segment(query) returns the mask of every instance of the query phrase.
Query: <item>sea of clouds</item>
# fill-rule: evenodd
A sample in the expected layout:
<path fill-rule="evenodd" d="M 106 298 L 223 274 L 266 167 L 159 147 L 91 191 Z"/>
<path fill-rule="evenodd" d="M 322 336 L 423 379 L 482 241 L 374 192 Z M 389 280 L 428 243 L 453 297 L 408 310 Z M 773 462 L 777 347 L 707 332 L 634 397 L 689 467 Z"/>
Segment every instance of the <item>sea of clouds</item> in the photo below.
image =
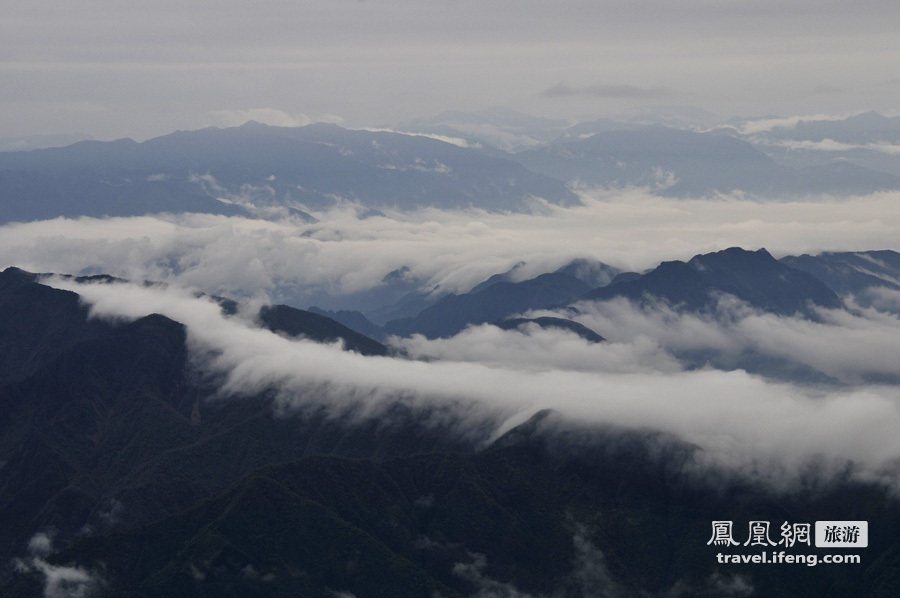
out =
<path fill-rule="evenodd" d="M 781 203 L 729 197 L 708 201 L 658 198 L 636 189 L 585 195 L 584 205 L 565 208 L 544 205 L 529 214 L 496 214 L 473 210 L 375 214 L 347 204 L 315 215 L 314 224 L 296 219 L 261 220 L 203 215 L 165 215 L 123 219 L 66 219 L 2 226 L 0 253 L 7 264 L 38 272 L 76 273 L 101 272 L 136 281 L 161 281 L 166 285 L 80 284 L 70 279 L 50 278 L 48 284 L 78 292 L 96 317 L 133 319 L 157 312 L 185 324 L 194 360 L 218 375 L 222 395 L 235 397 L 275 390 L 278 410 L 289 411 L 317 402 L 352 417 L 380 417 L 398 400 L 462 431 L 489 429 L 489 441 L 547 408 L 571 422 L 664 432 L 699 447 L 697 458 L 706 466 L 749 472 L 783 484 L 814 462 L 820 468 L 899 486 L 900 430 L 900 319 L 873 307 L 820 311 L 816 321 L 762 313 L 726 296 L 709 315 L 683 313 L 665 304 L 634 305 L 624 300 L 577 304 L 577 312 L 528 314 L 571 317 L 608 339 L 593 344 L 569 332 L 529 326 L 507 332 L 488 325 L 469 328 L 451 339 L 428 340 L 419 336 L 389 341 L 405 357 L 366 357 L 330 345 L 285 338 L 257 327 L 253 308 L 231 317 L 197 291 L 248 300 L 248 306 L 291 298 L 302 307 L 304 293 L 350 294 L 380 287 L 385 276 L 401 268 L 420 287 L 463 292 L 492 275 L 518 265 L 514 275 L 521 280 L 560 267 L 576 257 L 590 257 L 626 270 L 644 270 L 661 262 L 733 246 L 765 247 L 775 255 L 894 248 L 900 227 L 896 193 L 846 199 L 821 198 Z M 787 372 L 770 372 L 772 364 L 791 364 Z M 894 305 L 898 298 L 887 291 L 882 302 Z M 745 363 L 769 364 L 755 369 Z"/>

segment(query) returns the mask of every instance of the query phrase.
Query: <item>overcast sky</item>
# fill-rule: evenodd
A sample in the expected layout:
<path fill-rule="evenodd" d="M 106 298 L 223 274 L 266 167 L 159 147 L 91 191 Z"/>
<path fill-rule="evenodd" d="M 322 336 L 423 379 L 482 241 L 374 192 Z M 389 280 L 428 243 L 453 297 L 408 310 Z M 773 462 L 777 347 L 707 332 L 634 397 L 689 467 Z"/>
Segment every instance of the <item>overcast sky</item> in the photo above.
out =
<path fill-rule="evenodd" d="M 230 125 L 248 115 L 262 115 L 273 124 L 303 124 L 309 120 L 333 120 L 349 126 L 374 126 L 453 109 L 472 110 L 501 105 L 541 115 L 569 118 L 634 111 L 641 106 L 693 105 L 723 115 L 853 113 L 871 109 L 892 113 L 899 90 L 900 4 L 893 0 L 650 0 L 477 0 L 262 0 L 254 3 L 222 0 L 132 2 L 35 0 L 6 4 L 0 28 L 0 137 L 81 132 L 103 139 L 128 136 L 139 140 L 180 129 Z"/>

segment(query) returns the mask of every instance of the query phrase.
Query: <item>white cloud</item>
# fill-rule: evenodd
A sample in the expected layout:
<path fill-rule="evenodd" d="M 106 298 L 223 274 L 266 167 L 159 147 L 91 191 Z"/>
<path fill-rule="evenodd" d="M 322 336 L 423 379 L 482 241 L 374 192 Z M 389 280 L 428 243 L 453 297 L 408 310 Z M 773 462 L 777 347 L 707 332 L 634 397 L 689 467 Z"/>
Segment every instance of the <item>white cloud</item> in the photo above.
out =
<path fill-rule="evenodd" d="M 386 132 L 404 135 L 422 137 L 433 139 L 454 145 L 464 148 L 470 147 L 470 144 L 466 140 L 461 138 L 441 135 L 416 132 L 409 132 L 396 130 L 388 128 L 364 128 L 363 130 L 373 132 Z"/>
<path fill-rule="evenodd" d="M 348 201 L 327 212 L 314 212 L 315 224 L 292 218 L 263 221 L 248 218 L 200 215 L 97 219 L 61 219 L 0 227 L 0 263 L 34 271 L 68 273 L 99 271 L 126 278 L 179 282 L 216 294 L 249 295 L 264 289 L 275 297 L 293 296 L 300 305 L 305 291 L 315 290 L 338 294 L 376 288 L 387 274 L 405 266 L 411 279 L 419 280 L 426 290 L 438 285 L 445 291 L 462 291 L 523 261 L 520 277 L 532 277 L 561 266 L 576 257 L 590 257 L 621 268 L 641 271 L 667 259 L 688 259 L 696 254 L 737 246 L 753 249 L 765 247 L 776 256 L 834 250 L 861 250 L 895 247 L 900 234 L 899 193 L 884 193 L 840 200 L 821 198 L 789 202 L 760 202 L 726 198 L 717 201 L 658 198 L 638 189 L 584 194 L 585 204 L 566 208 L 547 206 L 531 214 L 491 214 L 479 211 L 446 211 L 427 209 L 409 213 L 384 211 L 385 216 L 368 214 Z"/>
<path fill-rule="evenodd" d="M 88 598 L 96 594 L 101 585 L 99 578 L 87 570 L 76 566 L 61 566 L 53 565 L 39 557 L 35 557 L 26 562 L 17 560 L 17 569 L 21 572 L 35 572 L 43 576 L 44 587 L 43 592 L 44 598 Z"/>
<path fill-rule="evenodd" d="M 655 367 L 658 362 L 649 362 L 648 355 L 686 356 L 699 353 L 720 367 L 729 363 L 738 368 L 747 355 L 770 358 L 778 362 L 801 364 L 848 384 L 895 378 L 900 370 L 900 317 L 874 309 L 836 310 L 817 309 L 818 321 L 777 315 L 758 311 L 726 296 L 719 301 L 717 312 L 710 314 L 680 313 L 663 303 L 638 308 L 625 299 L 602 302 L 582 302 L 576 305 L 580 311 L 573 319 L 609 339 L 612 346 L 645 347 L 647 351 L 640 355 Z M 559 315 L 552 312 L 537 312 L 529 315 Z M 885 296 L 894 298 L 899 294 L 888 292 Z M 418 352 L 427 355 L 424 345 Z"/>
<path fill-rule="evenodd" d="M 583 524 L 576 523 L 573 538 L 576 556 L 575 569 L 574 573 L 582 588 L 583 596 L 594 598 L 618 598 L 626 594 L 620 586 L 612 577 L 607 565 L 606 558 L 602 551 L 591 541 L 589 531 Z"/>
<path fill-rule="evenodd" d="M 884 287 L 876 287 L 865 290 L 864 297 L 867 303 L 873 307 L 880 310 L 895 313 L 900 313 L 900 291 L 891 289 Z"/>
<path fill-rule="evenodd" d="M 849 310 L 817 310 L 818 320 L 780 316 L 756 310 L 729 296 L 720 298 L 717 311 L 709 314 L 681 313 L 662 302 L 639 307 L 624 299 L 577 303 L 578 315 L 541 310 L 525 314 L 531 317 L 548 316 L 570 318 L 607 338 L 606 343 L 591 343 L 568 331 L 541 328 L 533 323 L 520 330 L 506 331 L 491 325 L 470 327 L 453 337 L 430 340 L 418 334 L 410 338 L 392 338 L 391 343 L 414 358 L 475 363 L 534 372 L 562 370 L 599 373 L 674 373 L 704 363 L 723 369 L 756 367 L 775 376 L 774 365 L 803 366 L 846 384 L 859 384 L 868 381 L 896 380 L 900 371 L 900 317 L 871 308 Z"/>
<path fill-rule="evenodd" d="M 426 362 L 361 356 L 332 346 L 291 340 L 249 326 L 239 319 L 222 317 L 218 306 L 183 290 L 124 285 L 80 285 L 58 279 L 51 284 L 81 293 L 95 315 L 132 318 L 156 312 L 186 324 L 192 354 L 207 360 L 204 366 L 220 373 L 223 393 L 239 395 L 277 389 L 279 407 L 288 411 L 323 402 L 336 414 L 353 412 L 356 417 L 376 417 L 398 400 L 414 408 L 431 408 L 432 417 L 455 425 L 462 434 L 488 425 L 497 436 L 543 409 L 557 410 L 569 422 L 664 431 L 703 449 L 696 456 L 703 466 L 725 467 L 784 482 L 813 460 L 822 463 L 824 472 L 849 467 L 857 476 L 899 486 L 895 470 L 900 459 L 900 413 L 895 386 L 859 385 L 836 388 L 811 387 L 770 381 L 739 371 L 698 370 L 692 371 L 593 371 L 531 370 L 504 365 L 446 361 Z"/>
<path fill-rule="evenodd" d="M 103 585 L 103 580 L 95 573 L 74 565 L 54 565 L 44 560 L 53 552 L 52 541 L 52 533 L 46 532 L 40 532 L 30 539 L 28 545 L 30 556 L 23 559 L 14 559 L 13 564 L 15 570 L 20 573 L 31 574 L 36 574 L 42 577 L 44 598 L 88 598 L 95 595 Z"/>
<path fill-rule="evenodd" d="M 884 142 L 878 143 L 856 144 L 849 144 L 826 138 L 819 141 L 799 140 L 767 140 L 760 138 L 755 138 L 754 142 L 772 146 L 788 148 L 794 150 L 809 150 L 833 152 L 840 152 L 849 151 L 857 149 L 864 149 L 894 155 L 900 154 L 900 145 L 892 144 Z"/>
<path fill-rule="evenodd" d="M 803 122 L 828 121 L 840 121 L 854 115 L 850 114 L 834 115 L 821 113 L 810 115 L 797 115 L 789 117 L 783 117 L 763 118 L 748 120 L 744 122 L 740 131 L 743 134 L 748 135 L 769 132 L 775 129 L 794 129 L 799 124 Z"/>
<path fill-rule="evenodd" d="M 506 331 L 491 325 L 470 327 L 453 337 L 430 340 L 421 335 L 405 338 L 392 338 L 391 344 L 416 359 L 439 359 L 445 361 L 467 362 L 530 371 L 566 370 L 597 373 L 601 372 L 622 373 L 677 372 L 682 370 L 681 363 L 656 342 L 645 336 L 630 339 L 626 342 L 592 343 L 569 331 L 542 328 L 535 324 L 528 324 L 521 330 Z"/>
<path fill-rule="evenodd" d="M 505 151 L 515 151 L 539 145 L 540 141 L 531 137 L 526 134 L 489 124 L 461 122 L 451 122 L 447 124 L 457 130 L 476 139 L 482 139 L 494 146 Z"/>
<path fill-rule="evenodd" d="M 242 110 L 216 110 L 209 113 L 223 125 L 227 127 L 239 126 L 249 121 L 256 121 L 264 124 L 281 127 L 298 127 L 307 125 L 313 122 L 306 114 L 298 113 L 290 114 L 282 110 L 271 108 L 255 108 Z"/>
<path fill-rule="evenodd" d="M 496 580 L 484 574 L 484 570 L 487 566 L 487 560 L 485 555 L 478 553 L 469 553 L 473 560 L 469 563 L 455 563 L 452 569 L 453 574 L 471 583 L 476 588 L 472 598 L 535 598 L 534 596 L 517 589 L 513 584 Z"/>

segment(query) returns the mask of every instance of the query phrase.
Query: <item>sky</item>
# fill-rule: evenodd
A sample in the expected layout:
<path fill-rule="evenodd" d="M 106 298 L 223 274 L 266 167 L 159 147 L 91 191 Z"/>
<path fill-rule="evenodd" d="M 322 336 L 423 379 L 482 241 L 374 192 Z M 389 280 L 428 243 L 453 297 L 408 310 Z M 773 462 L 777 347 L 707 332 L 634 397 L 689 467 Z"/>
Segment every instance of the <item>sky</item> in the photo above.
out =
<path fill-rule="evenodd" d="M 900 83 L 896 68 L 900 54 L 900 4 L 890 0 L 646 0 L 514 0 L 264 0 L 252 3 L 227 0 L 133 2 L 37 0 L 5 6 L 0 32 L 0 138 L 82 132 L 102 140 L 129 137 L 140 140 L 178 130 L 238 124 L 251 117 L 274 124 L 299 125 L 322 119 L 358 128 L 435 115 L 446 109 L 477 110 L 500 105 L 543 116 L 575 119 L 672 106 L 694 106 L 725 117 L 822 113 L 849 114 L 869 110 L 893 112 Z"/>

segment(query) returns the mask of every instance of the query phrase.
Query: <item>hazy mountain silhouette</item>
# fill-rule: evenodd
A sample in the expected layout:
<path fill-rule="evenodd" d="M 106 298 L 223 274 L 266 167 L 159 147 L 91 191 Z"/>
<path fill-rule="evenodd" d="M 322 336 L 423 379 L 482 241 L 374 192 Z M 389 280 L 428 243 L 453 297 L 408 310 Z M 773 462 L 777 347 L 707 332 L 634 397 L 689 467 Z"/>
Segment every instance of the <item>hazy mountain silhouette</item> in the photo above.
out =
<path fill-rule="evenodd" d="M 819 164 L 801 170 L 781 165 L 748 142 L 720 132 L 701 133 L 658 126 L 636 128 L 603 131 L 582 139 L 568 140 L 517 153 L 514 157 L 531 170 L 567 181 L 574 181 L 591 186 L 610 187 L 641 186 L 669 195 L 705 196 L 739 191 L 771 197 L 817 193 L 869 193 L 880 190 L 900 188 L 900 177 L 860 166 L 840 163 Z"/>
<path fill-rule="evenodd" d="M 422 334 L 428 338 L 435 338 L 451 336 L 462 330 L 468 325 L 496 322 L 531 309 L 539 309 L 561 304 L 587 291 L 590 287 L 575 277 L 561 273 L 542 274 L 533 279 L 517 283 L 507 282 L 497 282 L 469 293 L 460 295 L 452 294 L 443 297 L 414 317 L 391 321 L 384 325 L 385 334 L 403 336 L 415 334 Z"/>
<path fill-rule="evenodd" d="M 139 143 L 127 139 L 111 142 L 84 141 L 67 147 L 0 154 L 0 222 L 80 215 L 134 215 L 166 211 L 258 214 L 275 209 L 307 218 L 301 206 L 320 208 L 332 206 L 341 198 L 371 207 L 414 208 L 424 206 L 451 208 L 474 206 L 490 210 L 524 210 L 534 196 L 556 203 L 572 203 L 578 200 L 560 181 L 532 173 L 513 160 L 490 157 L 471 149 L 420 136 L 343 129 L 335 125 L 317 124 L 295 128 L 272 127 L 251 122 L 240 127 L 178 132 Z"/>
<path fill-rule="evenodd" d="M 283 333 L 290 336 L 306 338 L 319 342 L 331 343 L 340 340 L 346 349 L 358 352 L 364 355 L 386 355 L 388 351 L 384 345 L 340 323 L 324 314 L 299 309 L 284 305 L 265 306 L 260 310 L 259 319 L 264 326 L 273 331 Z"/>
<path fill-rule="evenodd" d="M 826 252 L 816 255 L 786 256 L 779 261 L 795 269 L 807 272 L 822 281 L 842 297 L 852 296 L 857 303 L 864 305 L 871 305 L 878 300 L 878 289 L 900 291 L 900 253 L 889 250 L 875 251 L 847 252 Z M 880 307 L 892 307 L 888 302 Z"/>
<path fill-rule="evenodd" d="M 606 300 L 622 296 L 639 303 L 652 298 L 664 300 L 680 309 L 702 311 L 711 309 L 721 294 L 732 295 L 756 308 L 781 315 L 811 314 L 813 306 L 832 308 L 842 307 L 842 303 L 838 296 L 822 282 L 806 272 L 792 268 L 776 260 L 764 249 L 749 251 L 736 247 L 713 253 L 698 255 L 687 262 L 676 261 L 664 262 L 651 271 L 636 278 L 628 277 L 620 282 L 593 290 L 580 297 L 586 300 Z"/>

